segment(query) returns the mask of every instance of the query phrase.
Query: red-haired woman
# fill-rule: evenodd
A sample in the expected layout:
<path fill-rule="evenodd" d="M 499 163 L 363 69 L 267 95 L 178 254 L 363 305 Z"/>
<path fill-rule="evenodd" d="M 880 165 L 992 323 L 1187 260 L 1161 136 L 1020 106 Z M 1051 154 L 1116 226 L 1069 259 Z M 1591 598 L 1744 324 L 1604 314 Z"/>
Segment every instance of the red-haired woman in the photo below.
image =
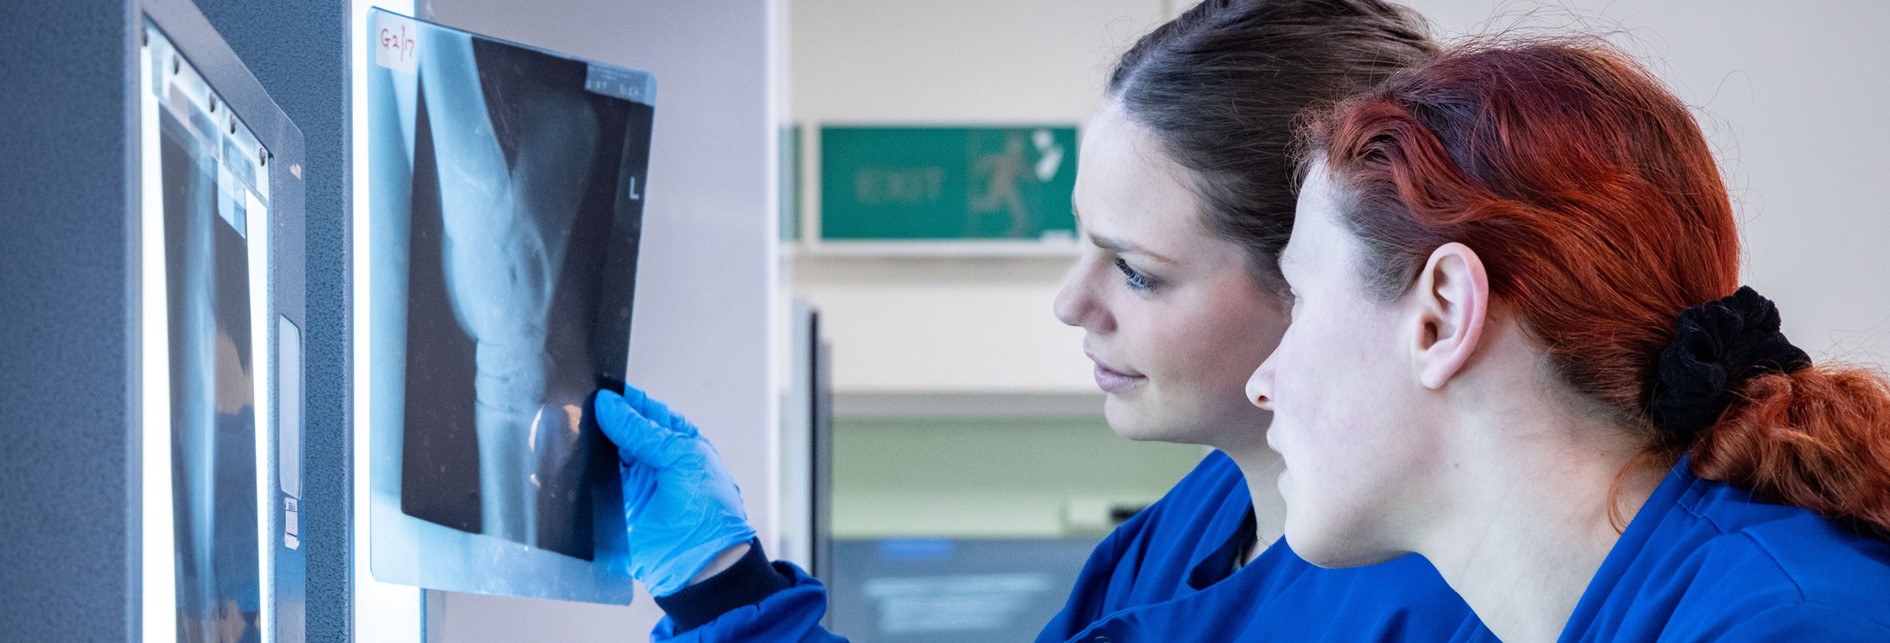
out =
<path fill-rule="evenodd" d="M 1429 559 L 1480 616 L 1458 634 L 1462 640 L 1890 640 L 1890 434 L 1890 386 L 1875 372 L 1814 363 L 1780 334 L 1778 310 L 1739 281 L 1739 233 L 1716 164 L 1688 110 L 1637 64 L 1601 45 L 1537 42 L 1459 48 L 1336 107 L 1312 123 L 1295 229 L 1280 262 L 1294 298 L 1291 326 L 1277 349 L 1248 382 L 1248 397 L 1275 414 L 1268 442 L 1286 461 L 1278 482 L 1287 506 L 1285 536 L 1304 558 L 1322 566 L 1357 567 L 1416 551 Z"/>

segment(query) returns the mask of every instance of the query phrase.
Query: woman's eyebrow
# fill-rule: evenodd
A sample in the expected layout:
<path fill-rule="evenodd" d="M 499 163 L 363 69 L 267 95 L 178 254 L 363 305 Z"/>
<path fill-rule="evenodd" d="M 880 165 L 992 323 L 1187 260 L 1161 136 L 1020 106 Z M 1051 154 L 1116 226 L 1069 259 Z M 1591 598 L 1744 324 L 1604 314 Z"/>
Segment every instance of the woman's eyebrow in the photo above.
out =
<path fill-rule="evenodd" d="M 1092 231 L 1086 235 L 1097 247 L 1110 251 L 1116 254 L 1134 254 L 1144 256 L 1161 263 L 1170 264 L 1177 264 L 1178 262 L 1162 255 L 1148 250 L 1126 240 L 1097 234 Z"/>
<path fill-rule="evenodd" d="M 1158 262 L 1173 265 L 1179 262 L 1162 255 L 1148 250 L 1126 240 L 1098 234 L 1092 231 L 1085 231 L 1085 235 L 1096 247 L 1118 254 L 1135 254 L 1150 258 Z M 1072 203 L 1072 214 L 1077 224 L 1079 230 L 1083 230 L 1081 214 Z"/>

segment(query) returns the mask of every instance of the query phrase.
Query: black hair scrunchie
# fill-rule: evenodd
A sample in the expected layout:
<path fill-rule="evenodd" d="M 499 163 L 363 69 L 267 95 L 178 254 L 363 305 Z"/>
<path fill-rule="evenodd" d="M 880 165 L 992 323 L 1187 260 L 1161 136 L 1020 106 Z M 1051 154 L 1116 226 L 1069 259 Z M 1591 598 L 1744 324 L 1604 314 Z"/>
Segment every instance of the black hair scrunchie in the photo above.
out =
<path fill-rule="evenodd" d="M 1677 317 L 1675 338 L 1661 354 L 1650 412 L 1655 425 L 1663 432 L 1685 443 L 1713 425 L 1730 404 L 1732 391 L 1738 384 L 1763 371 L 1791 373 L 1812 365 L 1808 354 L 1790 343 L 1780 331 L 1780 317 L 1775 304 L 1744 285 L 1732 295 L 1686 309 Z"/>

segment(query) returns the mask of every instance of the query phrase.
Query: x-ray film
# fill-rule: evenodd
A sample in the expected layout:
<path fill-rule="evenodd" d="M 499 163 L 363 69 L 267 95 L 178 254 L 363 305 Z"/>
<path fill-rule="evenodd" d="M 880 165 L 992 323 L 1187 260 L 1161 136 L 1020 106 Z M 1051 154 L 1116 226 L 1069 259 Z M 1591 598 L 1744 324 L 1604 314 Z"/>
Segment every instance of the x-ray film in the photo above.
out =
<path fill-rule="evenodd" d="M 379 580 L 438 589 L 610 603 L 630 601 L 620 483 L 614 450 L 595 428 L 584 429 L 587 399 L 603 382 L 624 380 L 655 86 L 646 73 L 595 64 L 377 11 L 369 20 L 370 61 L 367 78 L 370 193 L 367 251 L 368 413 L 371 571 Z"/>
<path fill-rule="evenodd" d="M 215 643 L 303 641 L 305 557 L 285 529 L 292 531 L 296 496 L 280 484 L 283 465 L 299 477 L 299 462 L 279 457 L 278 452 L 299 453 L 299 430 L 292 446 L 276 439 L 283 393 L 278 389 L 276 347 L 279 323 L 293 329 L 302 306 L 279 311 L 274 288 L 292 282 L 299 297 L 300 256 L 279 257 L 272 233 L 285 207 L 299 225 L 300 187 L 278 185 L 288 174 L 270 166 L 274 144 L 299 161 L 300 136 L 194 8 L 169 0 L 153 0 L 144 7 L 151 22 L 141 25 L 139 94 L 142 207 L 139 230 L 142 571 L 142 635 L 144 639 Z M 300 388 L 290 393 L 299 427 Z M 279 260 L 293 266 L 293 273 L 273 272 Z M 299 351 L 289 368 L 300 369 Z M 267 126 L 262 138 L 252 126 Z"/>

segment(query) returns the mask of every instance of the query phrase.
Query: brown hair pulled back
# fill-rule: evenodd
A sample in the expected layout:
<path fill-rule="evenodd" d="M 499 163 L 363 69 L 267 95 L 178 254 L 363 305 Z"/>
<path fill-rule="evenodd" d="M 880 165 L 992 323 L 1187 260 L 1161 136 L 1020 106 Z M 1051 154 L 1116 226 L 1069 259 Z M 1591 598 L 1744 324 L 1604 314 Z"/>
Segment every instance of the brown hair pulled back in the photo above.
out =
<path fill-rule="evenodd" d="M 1203 220 L 1212 234 L 1243 246 L 1254 282 L 1271 291 L 1281 288 L 1276 259 L 1289 237 L 1296 198 L 1297 180 L 1293 152 L 1299 119 L 1309 108 L 1324 107 L 1375 85 L 1399 70 L 1428 59 L 1436 50 L 1421 17 L 1397 5 L 1377 0 L 1207 0 L 1147 34 L 1122 55 L 1108 79 L 1107 95 L 1121 105 L 1130 120 L 1149 129 L 1170 156 L 1193 173 L 1196 193 L 1203 199 Z"/>

